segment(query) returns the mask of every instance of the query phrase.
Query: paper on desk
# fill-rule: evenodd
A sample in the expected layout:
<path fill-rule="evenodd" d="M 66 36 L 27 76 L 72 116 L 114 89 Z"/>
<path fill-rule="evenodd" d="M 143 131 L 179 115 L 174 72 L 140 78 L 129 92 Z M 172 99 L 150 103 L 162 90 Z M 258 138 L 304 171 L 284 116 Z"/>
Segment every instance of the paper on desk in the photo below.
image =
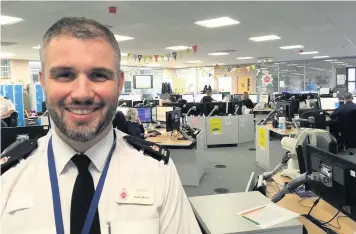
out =
<path fill-rule="evenodd" d="M 263 229 L 267 228 L 286 221 L 299 217 L 299 214 L 293 212 L 279 206 L 273 203 L 270 203 L 265 205 L 256 207 L 242 212 L 237 213 L 237 216 L 239 216 L 254 224 Z"/>

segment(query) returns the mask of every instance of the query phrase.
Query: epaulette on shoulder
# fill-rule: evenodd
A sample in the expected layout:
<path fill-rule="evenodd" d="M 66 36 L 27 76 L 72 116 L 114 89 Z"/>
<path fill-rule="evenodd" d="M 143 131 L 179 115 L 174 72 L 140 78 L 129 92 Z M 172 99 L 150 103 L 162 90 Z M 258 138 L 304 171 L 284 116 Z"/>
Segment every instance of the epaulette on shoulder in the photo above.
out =
<path fill-rule="evenodd" d="M 37 138 L 29 140 L 30 139 L 20 139 L 16 141 L 6 149 L 4 153 L 1 156 L 1 175 L 3 174 L 11 168 L 15 166 L 23 159 L 25 159 L 37 148 L 38 144 L 37 145 L 38 138 Z"/>
<path fill-rule="evenodd" d="M 144 154 L 149 156 L 159 161 L 164 161 L 164 164 L 168 164 L 169 160 L 169 154 L 170 154 L 169 150 L 163 147 L 151 142 L 146 141 L 142 139 L 128 135 L 126 135 L 123 137 L 125 141 L 139 151 L 143 151 Z"/>

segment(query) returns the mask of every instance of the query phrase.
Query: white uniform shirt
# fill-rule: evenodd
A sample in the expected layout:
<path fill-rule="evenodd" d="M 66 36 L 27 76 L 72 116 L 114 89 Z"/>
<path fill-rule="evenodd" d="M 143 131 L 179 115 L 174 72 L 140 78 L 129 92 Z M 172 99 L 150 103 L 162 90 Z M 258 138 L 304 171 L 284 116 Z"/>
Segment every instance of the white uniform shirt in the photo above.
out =
<path fill-rule="evenodd" d="M 12 102 L 11 101 L 11 100 L 4 98 L 6 97 L 0 96 L 0 115 L 2 119 L 9 117 L 7 114 L 10 110 L 14 110 L 14 106 Z"/>
<path fill-rule="evenodd" d="M 198 225 L 172 160 L 167 165 L 139 152 L 124 141 L 122 132 L 115 130 L 117 134 L 117 144 L 110 165 L 98 208 L 100 220 L 101 234 L 109 234 L 107 222 L 110 222 L 112 234 L 191 234 L 201 233 Z M 2 234 L 56 234 L 50 179 L 48 170 L 47 149 L 49 139 L 51 135 L 59 185 L 63 220 L 65 233 L 70 233 L 70 212 L 72 191 L 78 172 L 76 166 L 69 160 L 77 153 L 52 130 L 44 137 L 39 140 L 38 147 L 27 160 L 23 160 L 20 164 L 6 172 L 2 177 L 2 189 L 0 209 L 1 213 Z M 113 141 L 113 133 L 112 131 L 85 153 L 92 161 L 89 168 L 96 186 L 97 184 Z M 143 190 L 152 201 L 152 205 L 138 204 L 145 201 L 139 200 L 133 201 L 134 204 L 126 204 L 137 192 Z M 121 196 L 123 191 L 126 191 L 127 198 L 123 199 Z"/>

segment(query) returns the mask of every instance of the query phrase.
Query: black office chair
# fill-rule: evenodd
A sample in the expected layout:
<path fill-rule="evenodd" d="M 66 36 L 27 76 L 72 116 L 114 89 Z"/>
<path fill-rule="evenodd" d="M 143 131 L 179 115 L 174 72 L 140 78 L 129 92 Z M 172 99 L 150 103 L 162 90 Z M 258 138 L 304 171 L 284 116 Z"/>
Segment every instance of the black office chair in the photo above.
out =
<path fill-rule="evenodd" d="M 8 118 L 3 119 L 3 120 L 7 125 L 7 127 L 17 127 L 18 123 L 18 114 L 17 112 L 13 112 Z"/>
<path fill-rule="evenodd" d="M 314 109 L 303 112 L 300 117 L 302 119 L 308 119 L 309 117 L 313 117 L 315 121 L 315 123 L 313 124 L 302 122 L 300 124 L 301 127 L 313 128 L 322 129 L 326 129 L 326 117 L 325 113 L 321 110 L 312 110 Z M 300 114 L 300 109 L 299 112 Z"/>
<path fill-rule="evenodd" d="M 350 111 L 340 113 L 339 117 L 338 118 L 338 125 L 340 133 L 340 140 L 345 150 L 351 149 L 352 148 L 356 148 L 356 139 L 355 135 L 356 131 L 356 110 L 348 110 Z M 354 154 L 350 151 L 349 150 L 350 156 Z"/>

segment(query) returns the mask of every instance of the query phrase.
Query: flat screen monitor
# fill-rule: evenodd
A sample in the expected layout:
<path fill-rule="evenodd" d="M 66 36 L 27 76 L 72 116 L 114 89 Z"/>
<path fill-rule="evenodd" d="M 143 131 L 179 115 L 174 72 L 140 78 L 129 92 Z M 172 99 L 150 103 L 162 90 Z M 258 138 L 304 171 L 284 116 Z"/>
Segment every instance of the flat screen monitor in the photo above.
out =
<path fill-rule="evenodd" d="M 204 109 L 204 113 L 206 117 L 207 116 L 213 111 L 216 106 L 219 108 L 213 112 L 212 116 L 216 115 L 221 116 L 225 116 L 227 114 L 226 109 L 226 102 L 213 102 L 209 103 L 205 103 Z"/>
<path fill-rule="evenodd" d="M 166 112 L 171 111 L 173 111 L 173 107 L 169 107 L 157 106 L 156 109 L 156 120 L 159 122 L 165 122 L 166 120 Z"/>
<path fill-rule="evenodd" d="M 263 102 L 268 104 L 269 102 L 269 95 L 267 94 L 260 94 L 259 97 L 259 102 Z"/>
<path fill-rule="evenodd" d="M 201 102 L 202 98 L 207 95 L 205 94 L 194 94 L 194 102 Z"/>
<path fill-rule="evenodd" d="M 181 111 L 179 108 L 178 110 L 170 111 L 166 112 L 166 131 L 169 132 L 180 129 L 181 121 Z"/>
<path fill-rule="evenodd" d="M 340 105 L 339 100 L 338 98 L 328 97 L 330 98 L 320 98 L 321 109 L 324 110 L 333 110 L 335 109 Z"/>
<path fill-rule="evenodd" d="M 212 97 L 214 100 L 219 102 L 223 100 L 223 99 L 222 95 L 223 96 L 220 92 L 220 94 L 212 94 Z"/>
<path fill-rule="evenodd" d="M 133 83 L 134 89 L 149 89 L 153 88 L 153 76 L 151 75 L 134 75 L 133 78 Z"/>
<path fill-rule="evenodd" d="M 149 107 L 139 107 L 138 109 L 137 107 L 138 115 L 139 120 L 140 118 L 141 123 L 151 123 L 152 121 L 152 109 Z"/>
<path fill-rule="evenodd" d="M 250 95 L 249 96 L 250 100 L 254 103 L 257 103 L 257 95 L 256 94 L 252 94 Z"/>
<path fill-rule="evenodd" d="M 292 116 L 291 105 L 291 103 L 286 101 L 282 101 L 284 102 L 277 102 L 276 107 L 277 113 L 277 117 L 285 117 L 287 121 L 292 121 L 292 118 L 295 116 Z"/>
<path fill-rule="evenodd" d="M 242 109 L 243 103 L 242 101 L 238 101 L 236 102 L 229 102 L 228 110 L 228 114 L 234 114 L 236 113 L 238 115 L 242 115 Z"/>
<path fill-rule="evenodd" d="M 188 102 L 194 102 L 194 95 L 192 94 L 185 94 L 187 95 L 182 95 L 182 99 L 186 100 Z"/>
<path fill-rule="evenodd" d="M 129 107 L 119 107 L 118 106 L 117 111 L 121 111 L 126 117 L 127 114 L 128 109 L 129 111 Z"/>
<path fill-rule="evenodd" d="M 143 101 L 133 101 L 133 107 L 139 107 L 143 106 Z"/>
<path fill-rule="evenodd" d="M 132 100 L 119 100 L 118 102 L 118 106 L 125 107 L 132 107 L 133 103 Z"/>
<path fill-rule="evenodd" d="M 159 100 L 153 100 L 147 99 L 144 101 L 144 105 L 147 106 L 154 107 L 159 105 Z"/>
<path fill-rule="evenodd" d="M 230 95 L 230 92 L 223 92 L 221 93 L 222 95 L 223 100 L 226 96 Z"/>
<path fill-rule="evenodd" d="M 204 103 L 197 102 L 193 103 L 195 102 L 189 102 L 191 103 L 186 103 L 184 109 L 183 107 L 183 112 L 187 114 L 187 113 L 191 108 L 195 106 L 195 110 L 191 110 L 191 113 L 190 111 L 189 116 L 202 116 L 204 113 Z"/>

